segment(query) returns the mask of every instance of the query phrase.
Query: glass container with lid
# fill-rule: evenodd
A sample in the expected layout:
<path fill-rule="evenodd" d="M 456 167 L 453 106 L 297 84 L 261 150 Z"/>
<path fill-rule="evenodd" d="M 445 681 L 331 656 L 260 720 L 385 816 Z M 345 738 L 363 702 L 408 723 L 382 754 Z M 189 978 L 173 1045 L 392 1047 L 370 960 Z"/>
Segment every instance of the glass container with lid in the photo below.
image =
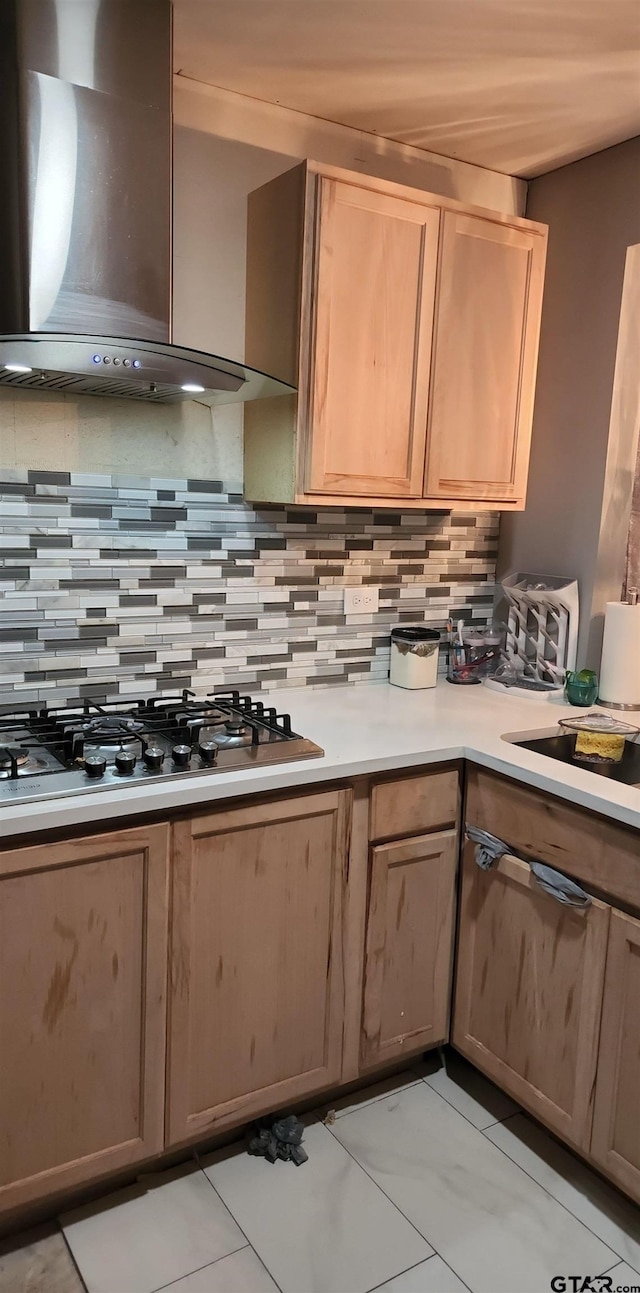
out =
<path fill-rule="evenodd" d="M 559 719 L 559 724 L 565 733 L 575 735 L 573 758 L 578 761 L 594 763 L 619 763 L 623 758 L 626 740 L 636 740 L 640 732 L 639 728 L 623 722 L 608 714 L 591 712 L 586 715 L 574 718 Z"/>

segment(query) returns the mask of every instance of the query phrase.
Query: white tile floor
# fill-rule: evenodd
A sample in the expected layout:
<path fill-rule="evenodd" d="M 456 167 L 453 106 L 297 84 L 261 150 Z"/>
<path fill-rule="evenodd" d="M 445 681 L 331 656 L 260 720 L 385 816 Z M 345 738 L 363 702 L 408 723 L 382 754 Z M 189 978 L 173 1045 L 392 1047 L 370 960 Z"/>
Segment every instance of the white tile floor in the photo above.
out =
<path fill-rule="evenodd" d="M 340 1101 L 329 1125 L 310 1117 L 305 1137 L 310 1161 L 301 1168 L 249 1158 L 240 1148 L 222 1151 L 201 1163 L 158 1177 L 61 1218 L 63 1232 L 88 1293 L 279 1293 L 494 1293 L 550 1293 L 553 1275 L 611 1275 L 611 1290 L 640 1288 L 640 1211 L 572 1156 L 485 1080 L 456 1057 L 447 1055 L 446 1068 L 430 1057 L 414 1070 Z M 80 1285 L 70 1258 L 65 1285 L 58 1235 L 54 1235 L 55 1283 L 40 1245 L 34 1269 L 34 1244 L 0 1257 L 0 1293 L 77 1293 Z"/>

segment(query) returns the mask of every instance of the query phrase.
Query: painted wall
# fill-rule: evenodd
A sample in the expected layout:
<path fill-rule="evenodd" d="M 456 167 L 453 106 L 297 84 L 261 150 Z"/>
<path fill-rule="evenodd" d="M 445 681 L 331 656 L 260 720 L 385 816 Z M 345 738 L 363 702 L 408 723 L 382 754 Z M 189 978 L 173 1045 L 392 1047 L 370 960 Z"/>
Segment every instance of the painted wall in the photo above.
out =
<path fill-rule="evenodd" d="M 620 597 L 620 585 L 607 591 L 600 578 L 607 535 L 603 522 L 611 497 L 607 481 L 612 403 L 627 247 L 640 241 L 640 136 L 530 182 L 526 215 L 549 225 L 549 241 L 528 496 L 526 512 L 503 517 L 499 555 L 498 575 L 515 570 L 579 577 L 581 604 L 579 662 L 599 665 L 601 625 L 599 619 L 603 599 Z M 631 455 L 626 470 L 632 472 L 634 459 Z M 619 563 L 611 561 L 610 570 L 619 569 Z"/>
<path fill-rule="evenodd" d="M 244 357 L 246 197 L 250 191 L 307 156 L 375 174 L 508 212 L 522 212 L 527 187 L 522 181 L 347 128 L 176 77 L 175 82 L 174 265 L 174 340 L 238 360 Z M 242 407 L 211 410 L 192 401 L 181 408 L 151 408 L 113 399 L 80 398 L 0 391 L 0 467 L 213 478 L 239 481 L 242 477 Z"/>

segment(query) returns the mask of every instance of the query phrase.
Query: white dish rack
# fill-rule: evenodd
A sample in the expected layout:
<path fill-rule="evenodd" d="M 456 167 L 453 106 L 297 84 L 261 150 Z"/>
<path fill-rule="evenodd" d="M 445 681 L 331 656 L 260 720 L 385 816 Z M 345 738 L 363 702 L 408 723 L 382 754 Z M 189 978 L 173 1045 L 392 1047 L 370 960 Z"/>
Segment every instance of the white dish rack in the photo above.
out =
<path fill-rule="evenodd" d="M 546 684 L 559 689 L 563 686 L 566 671 L 575 669 L 577 650 L 579 611 L 578 585 L 576 580 L 544 575 L 516 573 L 505 578 L 501 585 L 509 605 L 506 635 L 505 652 L 510 662 L 523 679 Z"/>

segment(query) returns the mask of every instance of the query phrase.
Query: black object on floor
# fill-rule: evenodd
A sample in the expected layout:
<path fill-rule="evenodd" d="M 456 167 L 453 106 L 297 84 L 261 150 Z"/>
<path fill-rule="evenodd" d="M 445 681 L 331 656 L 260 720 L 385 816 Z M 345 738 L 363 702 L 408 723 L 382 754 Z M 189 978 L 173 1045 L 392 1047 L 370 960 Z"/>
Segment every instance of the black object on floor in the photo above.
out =
<path fill-rule="evenodd" d="M 265 1157 L 268 1161 L 273 1163 L 278 1159 L 288 1162 L 293 1162 L 297 1167 L 308 1161 L 308 1156 L 301 1143 L 304 1131 L 304 1124 L 293 1115 L 284 1118 L 272 1117 L 260 1119 L 254 1125 L 255 1134 L 250 1137 L 248 1145 L 248 1154 Z"/>

